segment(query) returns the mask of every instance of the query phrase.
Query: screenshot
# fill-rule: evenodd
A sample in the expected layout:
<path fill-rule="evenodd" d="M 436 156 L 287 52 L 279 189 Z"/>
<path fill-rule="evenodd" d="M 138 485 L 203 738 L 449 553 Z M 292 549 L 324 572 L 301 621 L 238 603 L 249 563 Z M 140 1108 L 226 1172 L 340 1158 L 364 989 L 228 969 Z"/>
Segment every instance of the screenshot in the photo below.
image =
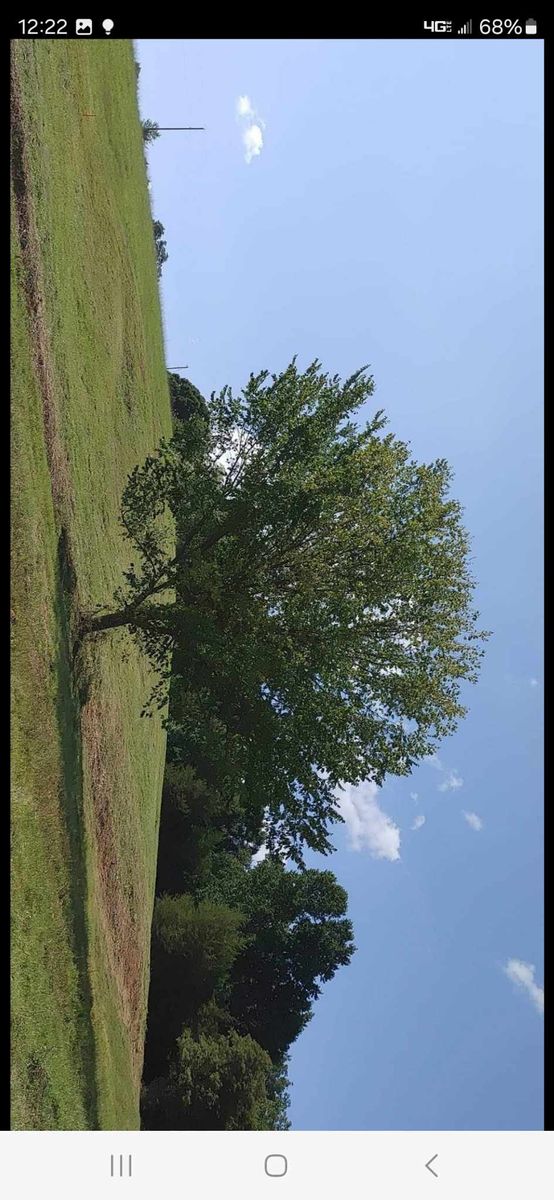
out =
<path fill-rule="evenodd" d="M 10 645 L 11 651 L 10 1112 L 0 1136 L 6 1197 L 145 1198 L 162 1189 L 181 1197 L 299 1200 L 311 1195 L 454 1200 L 553 1194 L 554 1146 L 545 1095 L 543 506 L 544 502 L 544 29 L 538 17 L 376 17 L 364 37 L 191 37 L 185 15 L 131 18 L 10 15 Z"/>

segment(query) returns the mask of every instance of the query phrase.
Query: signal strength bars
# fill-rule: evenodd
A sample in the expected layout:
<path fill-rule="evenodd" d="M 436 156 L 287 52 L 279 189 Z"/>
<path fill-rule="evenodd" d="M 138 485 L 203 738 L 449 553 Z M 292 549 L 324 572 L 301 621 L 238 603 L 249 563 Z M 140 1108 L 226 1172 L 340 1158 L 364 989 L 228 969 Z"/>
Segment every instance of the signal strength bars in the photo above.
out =
<path fill-rule="evenodd" d="M 463 25 L 458 31 L 458 36 L 467 36 L 472 34 L 472 21 L 471 19 Z"/>

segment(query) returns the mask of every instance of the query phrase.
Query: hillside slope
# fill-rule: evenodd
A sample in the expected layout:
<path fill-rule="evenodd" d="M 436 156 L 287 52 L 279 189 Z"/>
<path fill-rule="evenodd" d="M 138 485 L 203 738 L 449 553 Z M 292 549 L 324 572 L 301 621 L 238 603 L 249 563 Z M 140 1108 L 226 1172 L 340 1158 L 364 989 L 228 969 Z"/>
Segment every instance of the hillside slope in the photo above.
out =
<path fill-rule="evenodd" d="M 165 740 L 160 720 L 139 717 L 151 678 L 125 631 L 108 635 L 74 657 L 72 632 L 76 612 L 110 602 L 130 554 L 118 525 L 119 502 L 127 474 L 171 428 L 152 227 L 131 44 L 66 42 L 12 43 L 12 595 L 12 1125 L 16 1128 L 136 1128 L 148 989 L 149 950 Z"/>

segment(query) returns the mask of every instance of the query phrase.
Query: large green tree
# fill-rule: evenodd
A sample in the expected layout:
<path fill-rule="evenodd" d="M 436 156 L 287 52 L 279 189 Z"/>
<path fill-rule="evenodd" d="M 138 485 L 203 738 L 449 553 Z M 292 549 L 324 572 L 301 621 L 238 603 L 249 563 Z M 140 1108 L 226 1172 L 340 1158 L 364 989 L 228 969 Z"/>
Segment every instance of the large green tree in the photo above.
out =
<path fill-rule="evenodd" d="M 358 426 L 351 418 L 373 394 L 373 379 L 362 369 L 343 382 L 323 372 L 317 361 L 302 373 L 294 360 L 280 375 L 254 375 L 238 397 L 227 388 L 209 401 L 209 424 L 195 415 L 130 476 L 123 498 L 121 519 L 136 555 L 111 610 L 93 615 L 83 627 L 91 633 L 126 625 L 159 669 L 161 682 L 153 699 L 163 705 L 172 671 L 172 715 L 178 713 L 191 740 L 198 736 L 198 715 L 214 706 L 223 755 L 241 765 L 233 786 L 258 799 L 257 822 L 266 810 L 268 846 L 300 860 L 302 843 L 327 852 L 329 822 L 340 820 L 335 793 L 340 781 L 383 780 L 387 773 L 405 774 L 455 728 L 464 711 L 461 686 L 476 679 L 484 634 L 478 627 L 469 562 L 470 548 L 460 506 L 450 495 L 451 473 L 446 460 L 417 464 L 406 444 L 387 432 L 382 412 Z M 170 510 L 178 530 L 177 549 L 166 515 Z"/>
<path fill-rule="evenodd" d="M 214 878 L 207 892 L 233 909 L 238 908 L 243 914 L 243 942 L 231 966 L 226 994 L 226 1004 L 239 1032 L 251 1035 L 278 1063 L 311 1018 L 313 1005 L 320 993 L 322 984 L 332 979 L 338 968 L 349 963 L 354 951 L 352 924 L 347 917 L 347 895 L 330 870 L 287 870 L 280 859 L 267 859 L 246 871 L 229 858 L 227 869 Z"/>
<path fill-rule="evenodd" d="M 156 1130 L 247 1130 L 286 1129 L 289 1125 L 286 1116 L 286 1081 L 277 1075 L 268 1055 L 250 1036 L 241 1036 L 234 1031 L 209 1037 L 201 1034 L 196 1040 L 189 1030 L 184 1030 L 178 1042 L 168 1075 L 154 1079 L 143 1091 L 141 1109 L 143 1129 Z"/>

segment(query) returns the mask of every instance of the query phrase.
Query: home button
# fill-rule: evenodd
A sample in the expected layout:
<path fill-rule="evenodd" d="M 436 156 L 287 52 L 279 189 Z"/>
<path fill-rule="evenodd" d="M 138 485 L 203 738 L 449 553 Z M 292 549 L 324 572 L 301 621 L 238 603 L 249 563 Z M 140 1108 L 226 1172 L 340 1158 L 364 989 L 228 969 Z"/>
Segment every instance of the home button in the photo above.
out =
<path fill-rule="evenodd" d="M 271 1177 L 281 1177 L 287 1174 L 288 1165 L 286 1157 L 278 1154 L 273 1154 L 266 1157 L 264 1166 L 266 1174 Z"/>

